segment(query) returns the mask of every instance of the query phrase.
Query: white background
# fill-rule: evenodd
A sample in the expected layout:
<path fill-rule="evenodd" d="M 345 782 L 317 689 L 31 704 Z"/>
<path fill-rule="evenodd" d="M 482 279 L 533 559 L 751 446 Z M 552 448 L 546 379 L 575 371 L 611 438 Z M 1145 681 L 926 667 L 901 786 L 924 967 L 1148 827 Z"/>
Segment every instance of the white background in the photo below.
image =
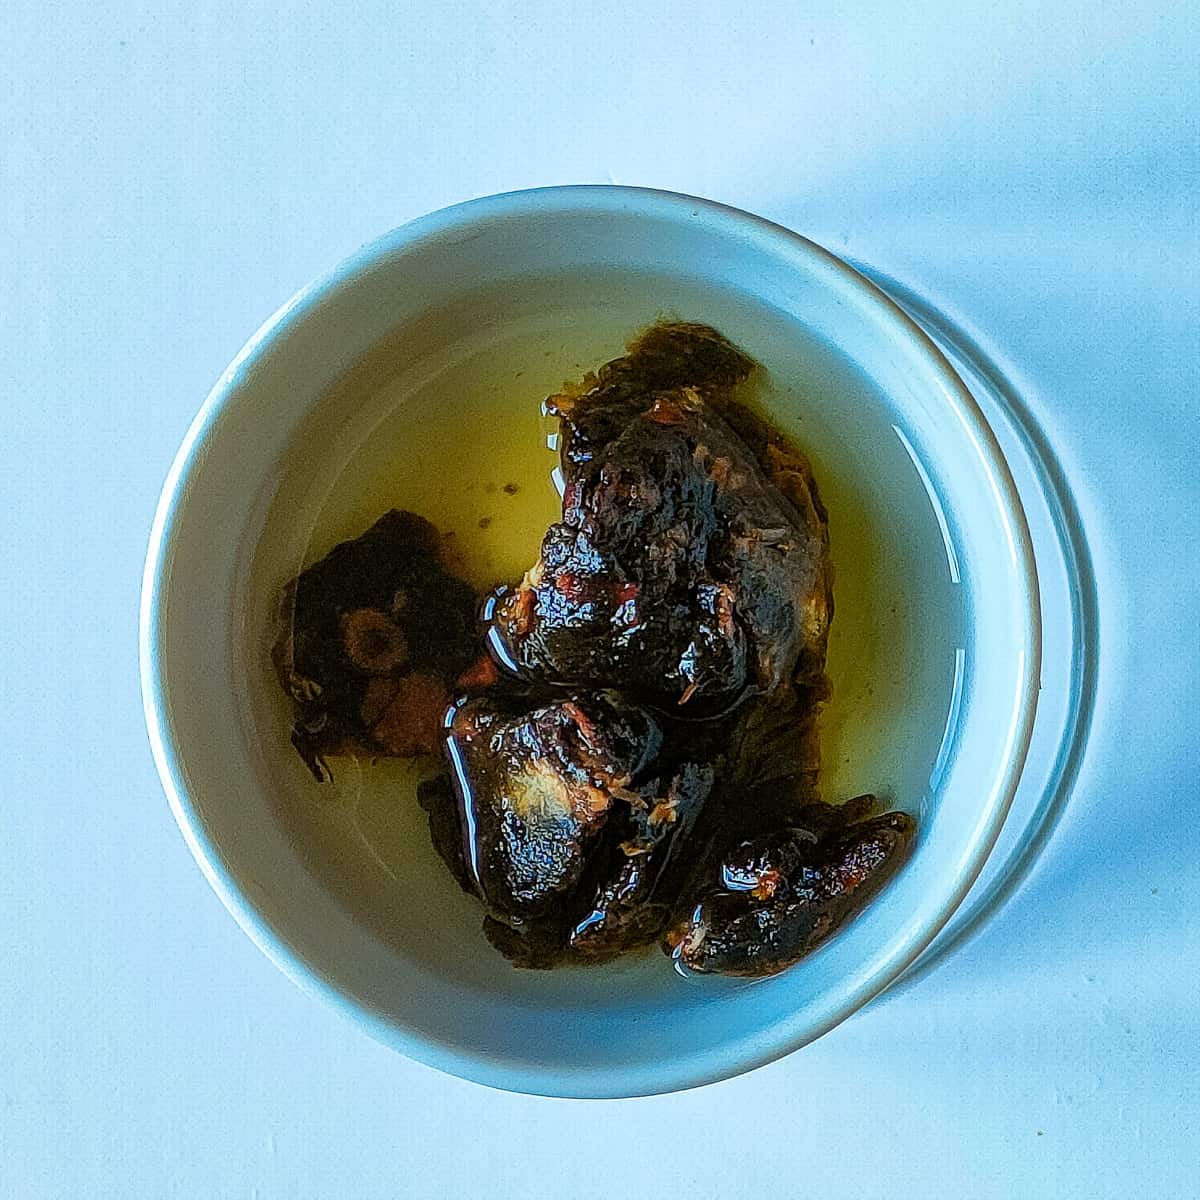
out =
<path fill-rule="evenodd" d="M 1195 1196 L 1200 1189 L 1200 832 L 1197 733 L 1200 603 L 1198 129 L 1200 20 L 1193 4 L 1001 3 L 695 3 L 339 5 L 91 3 L 4 5 L 0 26 L 0 582 L 0 705 L 8 740 L 0 785 L 0 1194 L 7 1197 L 1004 1197 Z M 170 459 L 204 393 L 243 341 L 291 292 L 375 234 L 444 203 L 526 185 L 587 181 L 647 184 L 698 193 L 759 211 L 924 290 L 977 333 L 1035 403 L 1076 489 L 1099 574 L 1103 647 L 1097 726 L 1074 800 L 1036 874 L 1001 918 L 922 985 L 871 1008 L 798 1055 L 741 1079 L 683 1095 L 631 1102 L 575 1103 L 505 1096 L 409 1064 L 294 989 L 242 935 L 194 867 L 159 791 L 142 724 L 136 666 L 136 595 L 153 507 Z"/>

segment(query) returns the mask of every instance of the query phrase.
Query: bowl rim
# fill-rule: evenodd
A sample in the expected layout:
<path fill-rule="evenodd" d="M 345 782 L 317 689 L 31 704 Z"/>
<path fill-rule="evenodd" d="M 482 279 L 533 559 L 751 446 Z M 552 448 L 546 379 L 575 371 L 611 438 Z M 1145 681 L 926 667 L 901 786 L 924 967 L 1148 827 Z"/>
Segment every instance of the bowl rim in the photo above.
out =
<path fill-rule="evenodd" d="M 1023 505 L 998 440 L 970 391 L 935 343 L 895 301 L 847 262 L 805 236 L 765 218 L 722 203 L 677 192 L 623 185 L 577 184 L 516 190 L 465 201 L 416 218 L 364 244 L 332 269 L 297 291 L 255 331 L 214 384 L 190 425 L 167 474 L 154 515 L 143 573 L 139 612 L 139 666 L 144 715 L 154 762 L 175 821 L 204 876 L 243 931 L 292 981 L 385 1044 L 430 1067 L 487 1086 L 520 1093 L 569 1098 L 620 1098 L 680 1091 L 729 1078 L 782 1058 L 824 1035 L 899 979 L 928 947 L 962 903 L 995 846 L 1025 767 L 1036 712 L 1041 664 L 1041 613 L 1034 551 Z M 739 1056 L 711 1055 L 704 1063 L 689 1063 L 648 1086 L 634 1068 L 604 1070 L 602 1081 L 590 1073 L 512 1065 L 414 1033 L 343 989 L 265 918 L 227 864 L 191 800 L 182 764 L 172 739 L 160 645 L 164 594 L 169 579 L 178 514 L 186 499 L 189 481 L 219 415 L 273 344 L 336 293 L 353 286 L 358 275 L 390 255 L 431 238 L 499 217 L 573 211 L 683 220 L 701 218 L 733 228 L 772 254 L 815 260 L 920 353 L 986 454 L 1000 503 L 1011 526 L 1030 621 L 1025 633 L 1025 678 L 1013 744 L 991 823 L 976 845 L 974 861 L 939 907 L 935 919 L 909 940 L 905 954 L 844 996 L 825 1021 L 799 1029 L 788 1027 L 765 1048 Z"/>

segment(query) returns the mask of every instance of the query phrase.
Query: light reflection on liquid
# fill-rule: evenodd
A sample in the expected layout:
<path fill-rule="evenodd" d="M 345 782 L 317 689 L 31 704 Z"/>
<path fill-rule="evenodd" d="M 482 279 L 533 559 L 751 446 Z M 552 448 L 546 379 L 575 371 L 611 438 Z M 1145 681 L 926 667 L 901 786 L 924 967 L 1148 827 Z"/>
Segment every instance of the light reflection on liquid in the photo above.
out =
<path fill-rule="evenodd" d="M 960 572 L 957 554 L 942 503 L 925 466 L 909 439 L 898 425 L 893 424 L 892 428 L 912 461 L 927 494 L 941 533 L 946 552 L 951 580 L 954 584 L 960 584 Z"/>
<path fill-rule="evenodd" d="M 944 774 L 955 740 L 960 716 L 966 669 L 966 650 L 960 646 L 955 652 L 954 678 L 945 727 L 937 755 L 930 775 L 929 786 L 931 791 L 935 791 L 939 785 Z"/>

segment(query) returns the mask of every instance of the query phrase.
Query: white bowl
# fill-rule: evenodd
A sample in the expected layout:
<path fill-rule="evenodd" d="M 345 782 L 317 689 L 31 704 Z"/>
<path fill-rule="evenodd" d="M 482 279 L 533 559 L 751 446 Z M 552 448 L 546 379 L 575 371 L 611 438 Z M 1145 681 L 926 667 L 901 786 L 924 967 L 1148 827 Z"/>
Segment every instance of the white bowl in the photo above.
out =
<path fill-rule="evenodd" d="M 667 1092 L 730 1076 L 804 1046 L 878 994 L 926 947 L 965 895 L 995 841 L 1022 769 L 1036 704 L 1040 643 L 1036 577 L 1025 519 L 1001 452 L 976 405 L 936 348 L 879 290 L 821 247 L 756 217 L 691 197 L 620 187 L 577 187 L 500 195 L 444 210 L 383 236 L 289 302 L 250 339 L 204 403 L 169 473 L 153 528 L 142 597 L 141 664 L 145 710 L 155 759 L 176 819 L 205 875 L 245 931 L 284 971 L 390 1045 L 427 1064 L 496 1087 L 561 1096 L 608 1097 Z M 946 543 L 951 607 L 907 618 L 938 650 L 908 647 L 904 678 L 879 679 L 879 695 L 855 673 L 856 647 L 844 643 L 831 670 L 845 702 L 828 735 L 837 751 L 826 782 L 846 790 L 862 777 L 839 729 L 854 724 L 863 749 L 857 766 L 918 817 L 918 843 L 909 864 L 868 909 L 816 953 L 779 977 L 750 985 L 678 979 L 658 955 L 592 970 L 521 973 L 460 930 L 471 901 L 428 877 L 380 872 L 366 848 L 334 835 L 336 805 L 320 795 L 287 744 L 285 711 L 266 662 L 272 594 L 297 566 L 329 480 L 378 418 L 376 385 L 392 370 L 416 380 L 512 331 L 554 327 L 561 375 L 573 375 L 596 320 L 633 331 L 663 309 L 715 324 L 771 367 L 789 345 L 814 367 L 805 396 L 784 398 L 818 453 L 859 463 L 875 520 L 889 521 L 888 470 L 873 448 L 880 431 L 895 431 L 919 472 Z M 923 592 L 904 593 L 905 528 L 901 516 L 869 554 L 874 573 L 838 570 L 838 614 L 859 610 L 868 635 L 889 646 L 888 615 L 859 593 L 890 587 L 921 607 Z M 929 754 L 907 752 L 906 698 L 945 680 L 944 645 L 957 645 L 945 735 Z M 840 508 L 829 502 L 836 562 Z M 891 757 L 871 754 L 895 728 Z M 420 838 L 419 820 L 406 811 L 402 821 Z M 854 402 L 820 402 L 851 390 Z"/>

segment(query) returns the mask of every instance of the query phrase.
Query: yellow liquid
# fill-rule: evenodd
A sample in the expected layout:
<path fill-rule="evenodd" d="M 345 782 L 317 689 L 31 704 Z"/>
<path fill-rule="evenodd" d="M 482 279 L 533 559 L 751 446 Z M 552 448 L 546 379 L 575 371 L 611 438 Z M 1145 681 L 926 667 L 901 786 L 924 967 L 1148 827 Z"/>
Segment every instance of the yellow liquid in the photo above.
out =
<path fill-rule="evenodd" d="M 955 678 L 962 665 L 960 603 L 935 505 L 882 400 L 837 353 L 808 339 L 789 320 L 735 296 L 690 304 L 677 280 L 672 285 L 673 304 L 658 306 L 650 282 L 638 281 L 645 294 L 640 309 L 629 288 L 614 301 L 543 307 L 511 317 L 501 329 L 477 331 L 385 379 L 386 365 L 349 382 L 334 410 L 341 416 L 315 431 L 267 517 L 265 543 L 275 529 L 300 551 L 291 572 L 320 559 L 334 544 L 357 536 L 390 507 L 415 510 L 453 537 L 461 573 L 482 592 L 501 581 L 515 581 L 536 557 L 542 535 L 561 509 L 554 481 L 556 422 L 541 414 L 542 398 L 620 352 L 638 328 L 661 316 L 705 322 L 722 330 L 763 365 L 741 393 L 808 452 L 830 520 L 835 606 L 827 666 L 834 693 L 822 719 L 822 794 L 835 803 L 867 791 L 919 817 L 950 724 Z M 418 921 L 440 970 L 453 960 L 469 975 L 469 956 L 498 956 L 479 935 L 480 907 L 459 891 L 432 849 L 414 787 L 430 765 L 411 762 L 339 760 L 332 786 L 303 781 L 302 768 L 291 776 L 287 813 L 315 866 L 380 934 L 401 944 Z M 255 735 L 287 741 L 287 709 L 280 698 Z M 296 514 L 309 514 L 305 531 L 296 532 Z M 665 958 L 653 966 L 671 976 Z"/>

